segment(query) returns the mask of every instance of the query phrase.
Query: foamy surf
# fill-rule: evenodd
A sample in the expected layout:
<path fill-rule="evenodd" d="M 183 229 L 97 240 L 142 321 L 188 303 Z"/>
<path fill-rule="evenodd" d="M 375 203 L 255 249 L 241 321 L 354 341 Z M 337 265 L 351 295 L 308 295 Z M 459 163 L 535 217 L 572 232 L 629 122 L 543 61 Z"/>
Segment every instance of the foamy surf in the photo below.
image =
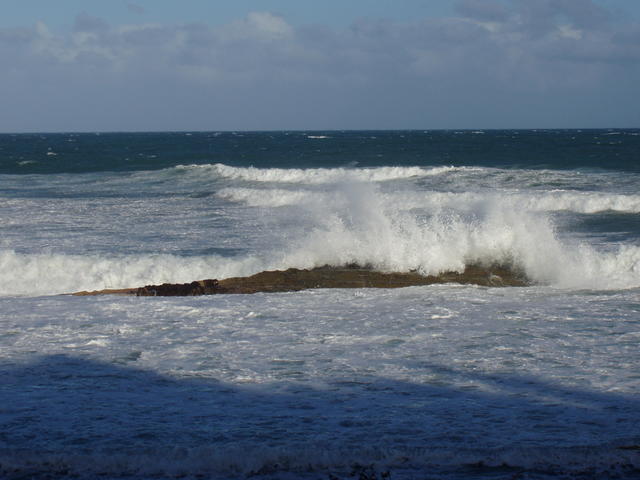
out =
<path fill-rule="evenodd" d="M 375 189 L 362 185 L 349 188 L 341 205 L 332 209 L 322 202 L 309 207 L 316 225 L 304 238 L 302 247 L 286 257 L 285 263 L 306 266 L 328 264 L 338 265 L 352 263 L 367 264 L 384 271 L 407 271 L 416 270 L 426 275 L 434 275 L 446 271 L 462 271 L 467 264 L 504 264 L 520 269 L 534 282 L 558 287 L 607 289 L 640 287 L 640 246 L 621 246 L 617 252 L 603 252 L 576 240 L 558 238 L 554 225 L 548 217 L 540 214 L 514 209 L 490 198 L 470 213 L 445 211 L 426 216 L 413 213 L 396 204 L 390 204 Z"/>
<path fill-rule="evenodd" d="M 416 214 L 387 201 L 386 197 L 369 185 L 359 184 L 342 191 L 343 197 L 338 203 L 317 202 L 304 205 L 305 227 L 281 225 L 282 232 L 275 236 L 277 243 L 241 257 L 156 255 L 105 256 L 56 254 L 23 254 L 10 250 L 0 251 L 0 295 L 32 295 L 131 287 L 168 282 L 183 283 L 202 279 L 249 275 L 266 269 L 309 268 L 325 265 L 340 266 L 350 264 L 368 265 L 380 271 L 417 271 L 425 275 L 436 275 L 449 271 L 461 272 L 470 264 L 503 264 L 521 270 L 534 283 L 572 289 L 615 289 L 640 287 L 640 247 L 630 245 L 620 246 L 617 251 L 599 251 L 590 245 L 557 237 L 553 223 L 544 215 L 516 210 L 500 202 L 485 201 L 480 208 L 464 213 L 447 211 L 425 216 Z"/>
<path fill-rule="evenodd" d="M 312 268 L 324 265 L 341 266 L 349 264 L 369 265 L 380 271 L 417 271 L 425 275 L 464 271 L 465 265 L 507 265 L 523 272 L 534 283 L 572 289 L 610 289 L 640 287 L 640 247 L 627 243 L 601 250 L 577 237 L 561 235 L 548 212 L 568 211 L 587 215 L 606 211 L 634 214 L 640 212 L 640 195 L 559 190 L 519 191 L 498 188 L 459 192 L 425 190 L 424 186 L 404 183 L 400 186 L 384 182 L 451 173 L 447 180 L 454 183 L 459 175 L 488 174 L 484 171 L 395 167 L 368 169 L 268 169 L 240 168 L 218 165 L 182 168 L 192 174 L 212 171 L 227 178 L 260 183 L 260 188 L 229 186 L 218 189 L 213 197 L 195 198 L 189 205 L 189 221 L 174 200 L 136 201 L 135 216 L 128 220 L 126 194 L 132 186 L 127 176 L 118 176 L 108 187 L 122 190 L 126 203 L 120 207 L 117 199 L 95 205 L 106 215 L 118 215 L 118 222 L 128 221 L 133 233 L 145 215 L 175 215 L 174 226 L 167 225 L 167 233 L 187 236 L 189 248 L 216 246 L 216 234 L 231 234 L 235 223 L 245 221 L 252 227 L 245 234 L 245 244 L 251 238 L 252 250 L 240 256 L 157 254 L 142 250 L 139 255 L 89 255 L 62 253 L 19 253 L 7 247 L 0 252 L 0 295 L 33 295 L 132 287 L 148 284 L 192 282 L 200 279 L 250 275 L 266 269 Z M 68 212 L 84 215 L 65 199 L 45 206 L 59 218 Z M 12 201 L 5 207 L 16 210 L 12 222 L 22 219 L 21 206 L 38 209 L 38 198 Z M 205 226 L 213 217 L 216 225 L 226 226 L 226 231 L 215 227 L 207 235 L 196 220 L 200 210 Z M 235 211 L 232 217 L 218 213 L 229 211 L 229 202 L 242 204 L 249 208 Z M 279 211 L 280 207 L 296 207 L 295 212 Z M 145 238 L 145 227 L 141 227 L 140 238 Z M 169 170 L 159 174 L 171 179 Z M 151 180 L 151 189 L 160 188 Z M 101 224 L 95 236 L 102 235 Z M 192 241 L 193 234 L 202 240 Z"/>
<path fill-rule="evenodd" d="M 563 211 L 587 214 L 607 212 L 632 213 L 640 213 L 640 195 L 611 194 L 598 192 L 577 192 L 553 190 L 527 193 L 501 192 L 466 192 L 462 193 L 450 192 L 381 192 L 387 202 L 393 203 L 407 210 L 417 208 L 427 209 L 436 212 L 444 208 L 466 210 L 473 209 L 486 202 L 500 202 L 512 208 L 523 211 L 542 212 L 556 212 Z M 299 189 L 234 188 L 228 187 L 220 190 L 215 194 L 221 198 L 255 207 L 271 207 L 292 206 L 316 202 L 333 203 L 342 201 L 340 190 L 328 189 L 323 191 Z"/>
<path fill-rule="evenodd" d="M 275 168 L 235 167 L 222 164 L 215 164 L 211 165 L 183 165 L 175 168 L 187 171 L 196 171 L 200 175 L 212 174 L 219 177 L 254 182 L 317 184 L 321 184 L 341 182 L 345 181 L 380 182 L 402 179 L 435 176 L 464 169 L 466 167 L 433 167 L 429 168 L 417 167 L 388 167 L 366 168 L 329 168 L 287 169 Z"/>
<path fill-rule="evenodd" d="M 316 201 L 327 201 L 329 196 L 321 192 L 313 192 L 301 190 L 269 189 L 233 188 L 224 188 L 215 193 L 220 198 L 234 202 L 243 203 L 252 207 L 273 207 L 294 206 Z"/>
<path fill-rule="evenodd" d="M 152 283 L 179 282 L 183 283 L 205 278 L 223 278 L 253 274 L 269 266 L 258 259 L 253 257 L 234 259 L 217 256 L 183 257 L 172 255 L 153 255 L 147 254 L 123 256 L 76 255 L 60 254 L 24 254 L 9 250 L 2 250 L 0 254 L 0 295 L 6 296 L 23 295 L 32 296 L 70 293 L 83 290 L 117 289 L 140 286 Z"/>

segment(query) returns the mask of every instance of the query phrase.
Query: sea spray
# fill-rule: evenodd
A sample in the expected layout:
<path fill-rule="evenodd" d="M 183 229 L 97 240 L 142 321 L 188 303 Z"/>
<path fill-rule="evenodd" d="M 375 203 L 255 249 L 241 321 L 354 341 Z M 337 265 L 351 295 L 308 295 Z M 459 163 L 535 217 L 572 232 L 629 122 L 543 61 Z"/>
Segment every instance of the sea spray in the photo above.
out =
<path fill-rule="evenodd" d="M 493 193 L 444 194 L 436 192 L 420 194 L 425 201 L 421 203 L 415 192 L 395 194 L 376 182 L 343 180 L 324 184 L 321 190 L 277 189 L 258 194 L 251 189 L 233 191 L 232 201 L 247 200 L 248 207 L 261 209 L 264 225 L 272 240 L 266 248 L 238 256 L 202 255 L 188 256 L 142 253 L 138 255 L 81 255 L 57 253 L 18 253 L 10 248 L 0 252 L 0 292 L 5 295 L 48 294 L 109 288 L 122 288 L 167 282 L 178 283 L 202 279 L 249 275 L 265 269 L 310 268 L 325 265 L 339 266 L 353 263 L 370 266 L 381 271 L 417 271 L 428 276 L 448 271 L 460 272 L 469 264 L 492 265 L 499 264 L 520 270 L 533 282 L 565 288 L 632 288 L 640 286 L 640 248 L 632 245 L 622 246 L 616 251 L 603 252 L 577 239 L 560 238 L 551 217 L 537 208 L 527 209 L 533 197 L 523 201 L 516 196 Z M 229 196 L 229 188 L 218 193 L 222 200 Z M 256 207 L 255 198 L 261 198 L 263 203 Z"/>
<path fill-rule="evenodd" d="M 591 200 L 582 205 L 582 211 L 599 211 L 616 204 L 621 208 L 633 209 L 638 199 L 633 196 L 606 197 L 602 194 L 586 194 L 578 192 L 551 192 L 538 195 L 486 192 L 458 194 L 435 192 L 418 194 L 414 192 L 390 193 L 377 183 L 343 181 L 329 185 L 321 192 L 297 189 L 266 191 L 247 189 L 222 191 L 221 196 L 262 208 L 275 208 L 295 203 L 298 215 L 307 221 L 307 225 L 292 249 L 279 263 L 285 266 L 309 268 L 326 264 L 337 266 L 352 263 L 371 266 L 382 271 L 418 271 L 426 275 L 434 275 L 446 271 L 462 271 L 467 264 L 501 264 L 522 270 L 533 282 L 565 288 L 633 288 L 640 285 L 637 256 L 640 248 L 628 246 L 613 252 L 603 252 L 579 240 L 559 236 L 553 218 L 544 212 L 565 209 L 570 204 L 578 206 L 580 199 Z"/>
<path fill-rule="evenodd" d="M 462 271 L 467 264 L 504 264 L 521 269 L 536 280 L 545 280 L 549 272 L 537 266 L 551 256 L 549 263 L 557 262 L 562 255 L 562 248 L 554 233 L 553 227 L 547 217 L 524 212 L 515 212 L 488 198 L 484 203 L 475 205 L 473 212 L 439 211 L 434 212 L 407 210 L 403 204 L 390 202 L 375 184 L 359 183 L 340 183 L 333 193 L 334 201 L 327 204 L 304 204 L 315 213 L 315 227 L 306 235 L 300 247 L 286 258 L 285 263 L 308 267 L 328 264 L 336 266 L 349 263 L 368 265 L 384 271 L 417 271 L 426 275 L 434 275 L 446 271 Z"/>

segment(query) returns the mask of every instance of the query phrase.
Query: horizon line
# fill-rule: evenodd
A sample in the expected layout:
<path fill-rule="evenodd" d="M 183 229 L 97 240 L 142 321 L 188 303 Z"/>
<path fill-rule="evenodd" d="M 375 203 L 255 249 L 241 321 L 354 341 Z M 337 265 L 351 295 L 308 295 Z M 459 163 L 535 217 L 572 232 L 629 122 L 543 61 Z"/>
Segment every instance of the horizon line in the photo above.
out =
<path fill-rule="evenodd" d="M 113 134 L 160 134 L 183 133 L 277 133 L 294 133 L 321 132 L 325 133 L 370 132 L 433 132 L 462 131 L 466 132 L 495 131 L 557 131 L 616 130 L 639 130 L 640 127 L 554 127 L 504 128 L 492 127 L 490 128 L 394 128 L 390 129 L 378 128 L 348 129 L 252 129 L 206 130 L 200 129 L 188 130 L 71 130 L 49 131 L 45 130 L 0 132 L 0 135 L 44 135 L 59 134 L 90 135 Z"/>

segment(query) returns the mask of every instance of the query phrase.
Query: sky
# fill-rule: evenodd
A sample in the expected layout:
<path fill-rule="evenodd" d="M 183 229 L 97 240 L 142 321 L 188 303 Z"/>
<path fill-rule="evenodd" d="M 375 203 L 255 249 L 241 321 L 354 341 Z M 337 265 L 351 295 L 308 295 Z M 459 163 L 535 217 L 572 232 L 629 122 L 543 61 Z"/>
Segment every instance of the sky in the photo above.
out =
<path fill-rule="evenodd" d="M 0 66 L 0 132 L 247 130 L 570 128 L 611 128 L 640 127 L 640 0 L 295 0 L 0 0 Z"/>

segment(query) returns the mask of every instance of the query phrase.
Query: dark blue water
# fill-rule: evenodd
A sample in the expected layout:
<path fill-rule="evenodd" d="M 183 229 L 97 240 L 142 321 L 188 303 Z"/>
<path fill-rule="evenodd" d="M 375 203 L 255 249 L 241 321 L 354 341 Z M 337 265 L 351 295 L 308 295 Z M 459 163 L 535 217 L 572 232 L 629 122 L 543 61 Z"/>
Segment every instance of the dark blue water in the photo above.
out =
<path fill-rule="evenodd" d="M 640 172 L 640 129 L 620 130 L 499 130 L 477 131 L 338 131 L 312 132 L 211 132 L 119 133 L 0 134 L 0 174 L 35 174 L 154 170 L 182 164 L 222 163 L 233 166 L 296 168 L 350 166 L 371 167 L 386 165 L 409 166 L 441 165 L 547 169 L 597 169 Z"/>

